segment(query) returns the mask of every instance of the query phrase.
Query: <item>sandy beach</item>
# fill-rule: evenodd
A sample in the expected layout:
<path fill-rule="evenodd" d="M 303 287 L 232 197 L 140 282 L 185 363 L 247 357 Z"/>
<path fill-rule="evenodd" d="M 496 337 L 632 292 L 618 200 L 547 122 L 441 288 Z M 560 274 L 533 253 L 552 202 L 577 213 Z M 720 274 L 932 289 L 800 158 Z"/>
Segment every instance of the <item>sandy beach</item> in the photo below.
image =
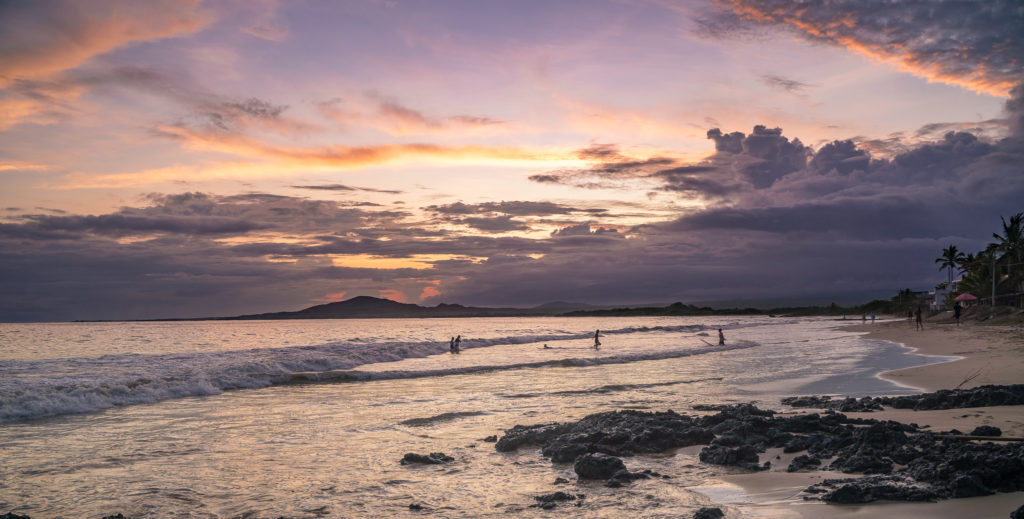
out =
<path fill-rule="evenodd" d="M 825 471 L 785 473 L 786 463 L 775 463 L 778 467 L 766 472 L 728 476 L 696 489 L 710 497 L 713 501 L 733 507 L 738 516 L 781 519 L 854 518 L 881 517 L 921 518 L 1005 518 L 1024 503 L 1024 492 L 942 501 L 935 503 L 905 503 L 881 502 L 864 505 L 834 505 L 805 501 L 795 496 L 806 487 L 823 479 L 851 477 L 846 474 Z M 919 388 L 923 391 L 974 387 L 990 384 L 1024 384 L 1024 326 L 986 326 L 975 324 L 957 325 L 941 321 L 926 322 L 924 331 L 917 331 L 911 322 L 900 320 L 848 327 L 850 331 L 868 332 L 868 338 L 897 342 L 914 349 L 916 353 L 960 358 L 954 361 L 882 373 L 881 377 L 899 384 Z M 849 416 L 912 423 L 938 430 L 956 429 L 968 432 L 981 425 L 999 426 L 1005 437 L 1024 437 L 1024 405 L 928 411 L 893 409 L 868 413 L 845 413 Z M 772 460 L 778 453 L 770 451 L 762 456 L 762 461 Z"/>

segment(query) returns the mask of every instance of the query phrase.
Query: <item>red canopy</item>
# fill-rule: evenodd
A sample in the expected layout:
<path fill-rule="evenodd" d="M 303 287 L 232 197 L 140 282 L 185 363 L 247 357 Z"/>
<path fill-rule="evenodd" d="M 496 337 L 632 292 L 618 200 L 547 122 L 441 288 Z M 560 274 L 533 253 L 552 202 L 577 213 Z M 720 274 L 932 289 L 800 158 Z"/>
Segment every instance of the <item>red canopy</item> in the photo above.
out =
<path fill-rule="evenodd" d="M 968 301 L 977 300 L 978 298 L 969 293 L 965 293 L 960 295 L 955 298 L 955 301 Z"/>

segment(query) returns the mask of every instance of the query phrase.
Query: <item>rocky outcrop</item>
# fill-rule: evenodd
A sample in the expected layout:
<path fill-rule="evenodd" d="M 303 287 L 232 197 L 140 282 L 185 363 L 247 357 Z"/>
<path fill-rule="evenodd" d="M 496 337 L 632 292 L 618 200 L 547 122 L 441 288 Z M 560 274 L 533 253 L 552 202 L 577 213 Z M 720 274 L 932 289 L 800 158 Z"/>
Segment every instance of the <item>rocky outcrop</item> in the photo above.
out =
<path fill-rule="evenodd" d="M 902 409 L 925 410 L 935 410 L 974 407 L 983 407 L 1007 405 L 1024 405 L 1024 383 L 1016 385 L 989 385 L 968 389 L 942 390 L 932 393 L 894 397 L 864 397 L 860 399 L 849 398 L 833 400 L 830 396 L 806 396 L 783 398 L 780 403 L 791 407 L 829 409 L 841 412 L 867 412 L 880 410 L 885 406 Z"/>
<path fill-rule="evenodd" d="M 624 462 L 619 458 L 605 454 L 599 453 L 594 455 L 589 454 L 581 456 L 576 460 L 573 467 L 575 472 L 580 479 L 606 479 L 610 478 L 618 472 L 626 469 Z"/>
<path fill-rule="evenodd" d="M 860 504 L 880 500 L 909 501 L 931 501 L 941 496 L 929 486 L 920 484 L 909 478 L 900 476 L 881 476 L 877 475 L 859 478 L 843 479 L 829 479 L 808 488 L 807 492 L 814 494 L 820 494 L 823 501 L 840 504 Z"/>
<path fill-rule="evenodd" d="M 577 507 L 581 504 L 586 495 L 582 494 L 571 494 L 559 491 L 534 497 L 537 503 L 530 506 L 545 509 L 552 509 L 556 507 L 559 502 L 577 501 Z"/>
<path fill-rule="evenodd" d="M 984 425 L 976 427 L 970 434 L 974 436 L 987 436 L 998 437 L 1002 435 L 1002 432 L 1000 428 L 992 426 L 987 426 Z"/>
<path fill-rule="evenodd" d="M 699 510 L 693 515 L 693 519 L 720 519 L 724 517 L 724 513 L 719 508 L 715 507 L 704 507 Z"/>
<path fill-rule="evenodd" d="M 759 465 L 759 454 L 772 447 L 799 454 L 786 470 L 809 470 L 823 465 L 822 459 L 834 458 L 828 469 L 867 476 L 856 480 L 829 480 L 807 490 L 817 498 L 832 502 L 865 502 L 877 499 L 912 500 L 963 497 L 1024 490 L 1024 445 L 972 442 L 922 430 L 918 426 L 889 421 L 854 419 L 833 411 L 792 416 L 777 416 L 771 411 L 745 404 L 719 407 L 719 412 L 703 416 L 680 415 L 671 411 L 659 413 L 624 411 L 593 414 L 576 422 L 528 427 L 515 426 L 496 445 L 536 445 L 555 462 L 575 461 L 580 479 L 608 479 L 608 486 L 617 486 L 641 477 L 627 471 L 618 456 L 658 452 L 689 445 L 708 444 L 700 453 L 701 462 L 762 470 L 769 464 Z"/>
<path fill-rule="evenodd" d="M 401 462 L 402 465 L 415 464 L 441 464 L 453 462 L 454 458 L 440 452 L 435 452 L 428 455 L 409 453 L 405 454 Z"/>
<path fill-rule="evenodd" d="M 788 466 L 786 470 L 788 472 L 795 472 L 807 470 L 817 470 L 821 465 L 821 460 L 817 458 L 806 455 L 801 455 L 794 458 Z"/>

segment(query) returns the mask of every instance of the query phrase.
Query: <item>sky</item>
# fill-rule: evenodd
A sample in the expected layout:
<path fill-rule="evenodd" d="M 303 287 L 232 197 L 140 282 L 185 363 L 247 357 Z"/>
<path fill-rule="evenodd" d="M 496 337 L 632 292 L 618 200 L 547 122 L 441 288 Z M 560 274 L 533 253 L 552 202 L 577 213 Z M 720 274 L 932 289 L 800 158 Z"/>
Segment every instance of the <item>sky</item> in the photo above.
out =
<path fill-rule="evenodd" d="M 526 307 L 557 301 L 612 305 L 682 302 L 853 303 L 892 296 L 901 288 L 928 290 L 947 278 L 933 262 L 949 244 L 969 253 L 984 248 L 1005 218 L 1024 209 L 1024 5 L 1005 1 L 563 0 L 467 1 L 39 0 L 0 3 L 0 321 L 177 318 L 283 311 L 365 295 L 412 303 Z"/>

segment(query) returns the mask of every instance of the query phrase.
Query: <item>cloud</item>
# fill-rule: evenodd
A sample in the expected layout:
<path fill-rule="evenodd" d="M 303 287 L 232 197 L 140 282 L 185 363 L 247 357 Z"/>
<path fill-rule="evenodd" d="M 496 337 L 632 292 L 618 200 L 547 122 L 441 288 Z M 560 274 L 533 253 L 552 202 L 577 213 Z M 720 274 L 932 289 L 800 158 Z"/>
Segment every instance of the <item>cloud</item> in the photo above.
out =
<path fill-rule="evenodd" d="M 86 4 L 70 0 L 41 0 L 30 2 L 4 2 L 0 8 L 0 88 L 14 80 L 44 78 L 53 74 L 78 67 L 93 57 L 129 44 L 193 33 L 199 30 L 211 21 L 211 15 L 199 8 L 199 0 L 159 0 L 142 3 L 129 1 L 107 0 L 90 1 Z"/>
<path fill-rule="evenodd" d="M 810 41 L 838 46 L 877 60 L 892 64 L 902 70 L 926 79 L 960 86 L 977 92 L 1006 97 L 1020 80 L 1024 62 L 1024 41 L 1020 37 L 1020 28 L 1024 23 L 1024 14 L 1014 2 L 946 2 L 939 7 L 931 0 L 913 0 L 898 2 L 832 2 L 812 7 L 784 0 L 722 0 L 718 3 L 726 11 L 722 23 L 727 28 L 736 17 L 746 22 L 782 28 Z"/>
<path fill-rule="evenodd" d="M 448 160 L 471 159 L 484 159 L 506 161 L 532 161 L 565 158 L 556 152 L 504 147 L 480 146 L 463 146 L 453 147 L 430 144 L 403 144 L 368 146 L 328 146 L 309 148 L 278 146 L 245 136 L 215 132 L 198 131 L 180 126 L 160 126 L 155 130 L 164 136 L 177 140 L 187 147 L 195 149 L 216 151 L 251 158 L 275 161 L 284 165 L 297 166 L 344 168 L 353 168 L 408 159 L 437 159 Z"/>
<path fill-rule="evenodd" d="M 317 106 L 323 116 L 347 126 L 351 125 L 368 126 L 395 136 L 434 134 L 452 131 L 473 131 L 500 128 L 506 126 L 506 122 L 484 116 L 472 115 L 430 116 L 421 111 L 409 107 L 394 99 L 373 92 L 361 95 L 355 95 L 344 98 L 338 97 L 317 104 Z"/>
<path fill-rule="evenodd" d="M 380 193 L 391 194 L 400 194 L 404 191 L 396 190 L 390 190 L 350 186 L 339 184 L 326 184 L 322 185 L 293 185 L 289 187 L 297 189 L 301 189 L 327 191 L 343 191 L 347 192 L 352 191 L 356 191 Z"/>
<path fill-rule="evenodd" d="M 785 78 L 772 74 L 761 75 L 762 82 L 768 86 L 773 88 L 782 90 L 789 93 L 801 93 L 812 85 L 798 81 Z"/>
<path fill-rule="evenodd" d="M 442 205 L 431 205 L 423 209 L 436 213 L 452 215 L 465 215 L 485 213 L 497 213 L 518 216 L 539 216 L 562 215 L 584 212 L 589 213 L 601 213 L 607 211 L 603 209 L 583 209 L 547 201 L 503 201 L 499 202 L 487 202 L 475 204 L 467 204 L 460 202 Z"/>
<path fill-rule="evenodd" d="M 185 73 L 140 66 L 117 66 L 113 67 L 92 67 L 56 74 L 45 80 L 16 80 L 0 93 L 0 107 L 7 107 L 7 113 L 0 116 L 0 129 L 26 122 L 49 124 L 79 112 L 75 105 L 78 98 L 87 92 L 112 93 L 120 94 L 125 92 L 159 97 L 175 104 L 185 111 L 179 124 L 195 126 L 207 131 L 214 131 L 243 133 L 251 129 L 271 131 L 289 136 L 306 134 L 318 130 L 316 126 L 288 116 L 285 112 L 289 107 L 254 97 L 236 97 L 219 94 L 200 87 Z"/>
<path fill-rule="evenodd" d="M 627 156 L 615 144 L 595 144 L 589 147 L 576 150 L 575 154 L 577 158 L 588 163 L 585 168 L 562 169 L 529 176 L 529 180 L 539 183 L 562 184 L 587 189 L 626 189 L 631 181 L 649 176 L 663 168 L 670 167 L 678 164 L 678 160 L 670 157 L 660 157 L 638 158 Z"/>

